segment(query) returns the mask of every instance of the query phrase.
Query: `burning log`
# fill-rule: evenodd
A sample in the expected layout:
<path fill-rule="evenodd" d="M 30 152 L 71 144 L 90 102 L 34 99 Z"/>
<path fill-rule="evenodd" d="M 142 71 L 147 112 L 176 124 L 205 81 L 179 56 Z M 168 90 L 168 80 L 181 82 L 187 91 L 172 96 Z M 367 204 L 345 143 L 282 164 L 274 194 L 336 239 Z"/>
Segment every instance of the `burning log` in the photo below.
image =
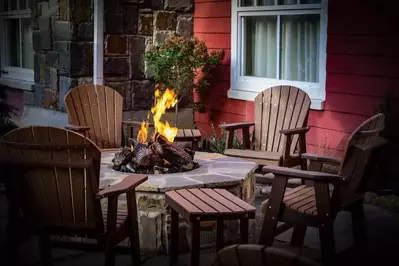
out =
<path fill-rule="evenodd" d="M 141 143 L 133 139 L 129 139 L 130 144 L 130 148 L 122 148 L 121 151 L 117 152 L 113 160 L 112 160 L 114 164 L 113 169 L 120 171 L 127 172 L 154 174 L 152 173 L 159 174 L 181 172 L 192 170 L 198 167 L 197 163 L 193 161 L 194 155 L 194 151 L 187 148 L 183 148 L 167 140 L 167 138 L 158 133 L 155 137 L 155 141 L 151 143 Z"/>

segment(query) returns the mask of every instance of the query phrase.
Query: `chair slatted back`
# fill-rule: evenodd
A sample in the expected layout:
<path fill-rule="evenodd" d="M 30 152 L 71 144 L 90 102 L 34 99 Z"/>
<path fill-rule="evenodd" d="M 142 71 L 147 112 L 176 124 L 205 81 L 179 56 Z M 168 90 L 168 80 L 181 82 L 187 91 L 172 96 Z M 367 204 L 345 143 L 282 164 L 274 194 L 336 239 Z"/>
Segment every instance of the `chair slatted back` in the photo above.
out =
<path fill-rule="evenodd" d="M 26 127 L 14 130 L 5 135 L 1 141 L 0 151 L 1 157 L 7 161 L 8 177 L 12 178 L 11 183 L 15 185 L 15 193 L 23 212 L 36 226 L 74 231 L 99 231 L 104 230 L 100 201 L 94 198 L 99 188 L 99 176 L 101 157 L 101 153 L 97 146 L 80 134 L 59 128 L 34 126 L 36 127 Z M 13 175 L 14 169 L 23 170 L 21 176 Z"/>
<path fill-rule="evenodd" d="M 122 120 L 123 98 L 116 90 L 102 85 L 81 85 L 69 91 L 65 98 L 65 102 L 70 124 L 80 126 L 89 126 L 90 130 L 88 134 L 89 139 L 93 141 L 96 145 L 102 149 L 109 148 L 120 148 L 122 141 Z"/>
<path fill-rule="evenodd" d="M 291 86 L 274 86 L 276 87 L 269 88 L 260 93 L 255 99 L 255 123 L 254 136 L 252 142 L 253 148 L 254 150 L 274 152 L 283 152 L 284 136 L 278 132 L 282 129 L 289 129 L 302 127 L 306 126 L 311 101 L 309 96 L 305 92 L 298 88 Z M 298 142 L 298 136 L 295 134 L 291 146 L 291 153 L 295 152 Z"/>
<path fill-rule="evenodd" d="M 380 132 L 384 130 L 385 124 L 385 114 L 379 113 L 367 119 L 356 129 L 353 132 L 347 140 L 347 145 L 345 149 L 345 155 L 341 164 L 338 174 L 349 178 L 345 191 L 343 193 L 345 198 L 349 198 L 356 193 L 361 182 L 368 162 L 372 153 L 374 144 L 381 140 L 379 136 Z M 366 147 L 362 150 L 356 149 L 356 146 Z"/>

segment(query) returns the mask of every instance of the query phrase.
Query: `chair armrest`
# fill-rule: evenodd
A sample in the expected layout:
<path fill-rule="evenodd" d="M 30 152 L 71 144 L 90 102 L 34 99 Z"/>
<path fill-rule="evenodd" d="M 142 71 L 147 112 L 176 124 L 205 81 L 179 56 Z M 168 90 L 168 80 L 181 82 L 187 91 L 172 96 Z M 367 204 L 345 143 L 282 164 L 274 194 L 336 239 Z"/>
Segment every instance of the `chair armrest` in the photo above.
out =
<path fill-rule="evenodd" d="M 241 123 L 237 123 L 223 124 L 219 125 L 219 128 L 230 130 L 241 129 L 247 127 L 253 126 L 256 124 L 253 122 L 243 122 Z"/>
<path fill-rule="evenodd" d="M 284 176 L 290 178 L 298 178 L 316 181 L 323 181 L 331 183 L 335 183 L 337 182 L 339 183 L 346 182 L 347 178 L 339 175 L 326 173 L 322 172 L 308 171 L 297 169 L 284 167 L 274 166 L 264 166 L 262 171 L 267 171 L 268 173 L 272 173 L 277 175 L 278 176 Z"/>
<path fill-rule="evenodd" d="M 334 164 L 339 165 L 342 163 L 342 159 L 337 157 L 321 155 L 308 153 L 303 153 L 301 156 L 302 159 L 307 159 L 311 161 L 315 161 L 323 163 Z"/>
<path fill-rule="evenodd" d="M 71 125 L 67 125 L 66 124 L 65 129 L 80 133 L 85 133 L 85 132 L 90 130 L 90 127 L 88 126 L 79 126 Z"/>
<path fill-rule="evenodd" d="M 284 129 L 280 130 L 280 133 L 283 134 L 287 135 L 302 134 L 308 132 L 310 128 L 308 127 L 304 127 L 300 128 L 286 129 Z"/>
<path fill-rule="evenodd" d="M 122 121 L 122 124 L 125 125 L 132 126 L 136 126 L 140 127 L 142 123 L 141 121 L 129 121 L 125 120 L 127 121 Z M 153 123 L 152 123 L 148 123 L 148 124 L 150 128 L 155 126 L 154 125 Z"/>
<path fill-rule="evenodd" d="M 121 182 L 111 186 L 105 188 L 97 193 L 96 198 L 99 199 L 106 197 L 108 197 L 117 196 L 121 194 L 126 193 L 134 189 L 148 179 L 148 175 L 138 174 L 133 174 L 124 178 Z"/>

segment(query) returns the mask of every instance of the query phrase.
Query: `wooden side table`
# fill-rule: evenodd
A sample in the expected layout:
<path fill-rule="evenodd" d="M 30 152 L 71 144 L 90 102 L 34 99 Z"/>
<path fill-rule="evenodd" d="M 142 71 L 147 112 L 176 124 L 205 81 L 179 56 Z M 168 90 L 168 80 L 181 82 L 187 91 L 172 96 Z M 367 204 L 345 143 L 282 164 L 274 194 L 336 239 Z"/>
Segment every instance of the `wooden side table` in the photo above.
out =
<path fill-rule="evenodd" d="M 248 241 L 248 220 L 255 218 L 255 214 L 256 208 L 240 199 L 224 189 L 212 189 L 206 188 L 204 189 L 186 189 L 171 191 L 167 192 L 165 198 L 167 203 L 171 208 L 171 242 L 170 244 L 171 258 L 170 264 L 173 265 L 177 264 L 178 258 L 178 236 L 179 214 L 190 222 L 192 227 L 191 244 L 191 266 L 199 266 L 200 240 L 200 221 L 217 221 L 217 237 L 216 246 L 218 251 L 224 247 L 224 237 L 223 233 L 224 225 L 224 220 L 240 220 L 240 225 L 241 243 L 245 245 Z"/>
<path fill-rule="evenodd" d="M 192 144 L 192 148 L 193 150 L 197 150 L 198 146 L 198 143 L 201 139 L 201 134 L 199 130 L 197 129 L 179 129 L 174 141 L 179 142 L 186 142 L 184 141 L 191 142 Z"/>

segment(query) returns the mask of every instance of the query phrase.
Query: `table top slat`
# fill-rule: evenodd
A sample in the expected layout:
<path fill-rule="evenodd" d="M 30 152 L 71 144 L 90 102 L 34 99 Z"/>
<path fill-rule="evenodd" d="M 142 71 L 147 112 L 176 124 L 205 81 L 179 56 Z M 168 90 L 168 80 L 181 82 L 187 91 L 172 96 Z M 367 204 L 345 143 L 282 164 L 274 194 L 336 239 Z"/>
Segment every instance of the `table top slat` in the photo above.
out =
<path fill-rule="evenodd" d="M 208 197 L 205 199 L 201 199 L 197 197 L 192 193 L 185 189 L 181 189 L 183 190 L 176 190 L 175 192 L 179 194 L 193 205 L 200 209 L 203 213 L 204 211 L 204 215 L 216 215 L 220 213 L 206 203 L 209 197 Z"/>
<path fill-rule="evenodd" d="M 204 189 L 199 189 L 203 192 L 212 198 L 216 201 L 233 211 L 235 213 L 246 213 L 247 211 L 239 206 L 233 203 L 229 200 L 217 193 L 212 189 L 206 188 Z"/>
<path fill-rule="evenodd" d="M 218 193 L 220 195 L 229 200 L 235 204 L 242 208 L 248 212 L 255 212 L 256 210 L 256 208 L 239 198 L 235 196 L 231 193 L 224 189 L 214 189 L 214 191 Z"/>
<path fill-rule="evenodd" d="M 184 130 L 183 129 L 179 129 L 177 135 L 176 134 L 175 138 L 180 138 L 186 136 L 184 134 Z"/>
<path fill-rule="evenodd" d="M 199 130 L 197 129 L 193 129 L 192 132 L 194 137 L 201 137 L 201 134 Z"/>
<path fill-rule="evenodd" d="M 166 196 L 165 199 L 168 205 L 169 205 L 173 208 L 174 208 L 178 209 L 180 205 L 188 214 L 203 214 L 203 212 L 198 208 L 184 198 L 179 194 L 174 191 L 169 191 L 164 195 Z"/>
<path fill-rule="evenodd" d="M 206 202 L 209 205 L 216 210 L 221 214 L 231 214 L 234 212 L 223 205 L 213 199 L 199 189 L 189 189 L 187 190 L 196 196 L 196 197 L 201 199 L 201 200 Z"/>

